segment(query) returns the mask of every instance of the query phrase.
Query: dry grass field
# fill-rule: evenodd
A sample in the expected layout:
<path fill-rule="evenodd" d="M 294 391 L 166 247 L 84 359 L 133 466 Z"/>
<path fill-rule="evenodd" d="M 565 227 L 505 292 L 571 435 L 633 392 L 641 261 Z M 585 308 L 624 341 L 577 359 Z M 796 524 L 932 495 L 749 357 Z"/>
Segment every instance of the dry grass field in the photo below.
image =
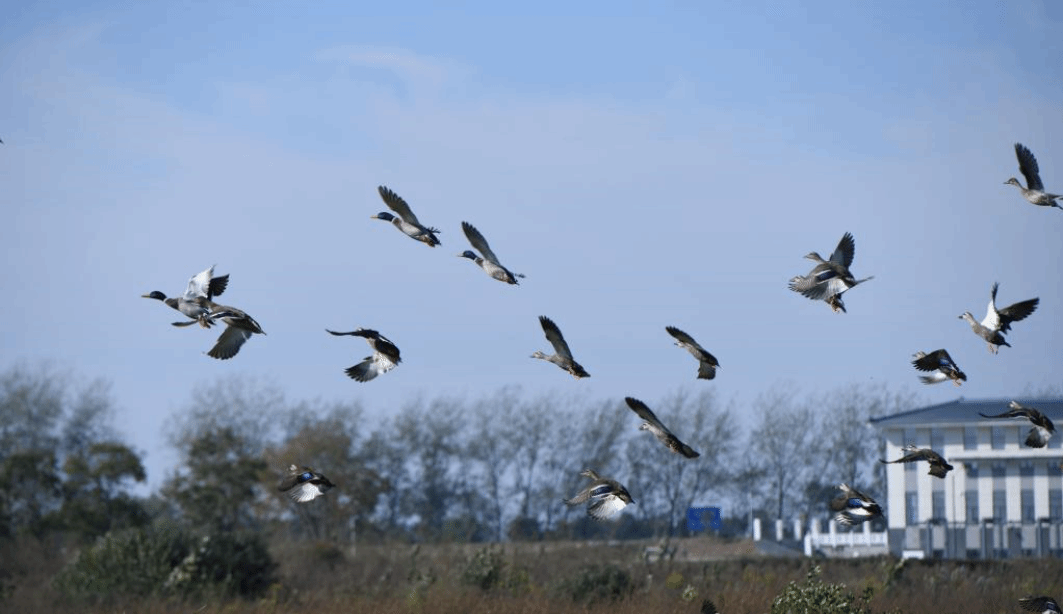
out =
<path fill-rule="evenodd" d="M 724 614 L 770 613 L 773 600 L 793 581 L 803 583 L 814 564 L 821 568 L 820 581 L 843 585 L 857 597 L 871 587 L 870 611 L 947 614 L 1019 612 L 1017 598 L 1031 594 L 1062 595 L 1063 561 L 1031 559 L 989 562 L 903 562 L 888 557 L 849 560 L 831 559 L 772 558 L 759 555 L 748 540 L 676 539 L 674 559 L 646 560 L 647 542 L 586 543 L 562 542 L 508 544 L 501 546 L 465 545 L 373 545 L 345 551 L 325 543 L 295 543 L 276 546 L 271 550 L 278 563 L 277 580 L 265 597 L 254 600 L 226 599 L 204 596 L 197 599 L 127 598 L 119 596 L 97 603 L 67 602 L 51 588 L 50 579 L 62 562 L 30 546 L 17 550 L 19 572 L 5 579 L 6 597 L 0 606 L 3 612 L 139 612 L 163 614 L 195 612 L 233 613 L 368 612 L 381 614 L 484 613 L 495 614 L 593 612 L 624 614 L 699 612 L 703 599 L 711 599 Z M 596 576 L 586 570 L 604 566 L 614 573 Z"/>

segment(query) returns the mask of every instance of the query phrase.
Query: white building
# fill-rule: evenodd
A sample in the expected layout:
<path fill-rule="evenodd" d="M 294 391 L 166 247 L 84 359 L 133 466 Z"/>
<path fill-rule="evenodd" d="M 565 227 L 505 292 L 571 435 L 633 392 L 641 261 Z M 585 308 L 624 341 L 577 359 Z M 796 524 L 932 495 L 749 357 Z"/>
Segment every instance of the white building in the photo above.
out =
<path fill-rule="evenodd" d="M 871 419 L 871 424 L 880 429 L 885 441 L 885 460 L 895 460 L 904 456 L 901 447 L 908 443 L 936 450 L 955 468 L 943 479 L 928 475 L 928 462 L 886 465 L 886 512 L 890 553 L 952 558 L 1012 558 L 1022 556 L 1063 556 L 1061 528 L 1063 521 L 1063 432 L 1057 432 L 1044 449 L 1025 447 L 1024 442 L 1031 425 L 1026 419 L 985 419 L 978 414 L 997 415 L 1007 410 L 1008 400 L 966 400 L 960 400 Z M 1063 430 L 1063 399 L 1015 399 L 1023 405 L 1041 410 Z"/>

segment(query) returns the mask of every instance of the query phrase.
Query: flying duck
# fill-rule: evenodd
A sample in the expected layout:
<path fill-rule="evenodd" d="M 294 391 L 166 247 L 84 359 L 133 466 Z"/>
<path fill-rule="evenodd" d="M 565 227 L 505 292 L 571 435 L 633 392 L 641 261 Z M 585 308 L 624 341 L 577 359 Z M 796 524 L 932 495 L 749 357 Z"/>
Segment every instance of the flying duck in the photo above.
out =
<path fill-rule="evenodd" d="M 212 304 L 213 308 L 208 317 L 211 322 L 220 320 L 227 325 L 213 347 L 206 354 L 211 357 L 222 360 L 226 360 L 235 356 L 246 341 L 254 334 L 266 334 L 253 318 L 243 311 L 233 307 Z"/>
<path fill-rule="evenodd" d="M 626 397 L 625 401 L 631 410 L 644 420 L 639 429 L 649 431 L 670 450 L 687 458 L 695 458 L 701 455 L 696 451 L 688 445 L 682 442 L 666 427 L 662 424 L 652 410 L 641 401 L 631 397 Z"/>
<path fill-rule="evenodd" d="M 441 231 L 435 228 L 423 226 L 418 220 L 405 200 L 385 186 L 378 186 L 378 191 L 385 204 L 393 211 L 398 214 L 398 217 L 386 212 L 381 212 L 370 217 L 372 218 L 390 222 L 403 233 L 412 238 L 433 247 L 441 244 L 435 235 Z"/>
<path fill-rule="evenodd" d="M 626 488 L 614 480 L 603 478 L 591 469 L 586 469 L 580 474 L 594 481 L 571 498 L 563 501 L 568 505 L 573 506 L 588 502 L 587 515 L 597 520 L 604 520 L 612 517 L 619 513 L 626 505 L 635 503 Z"/>
<path fill-rule="evenodd" d="M 1043 614 L 1062 614 L 1058 604 L 1053 598 L 1045 596 L 1034 597 L 1029 596 L 1019 599 L 1020 606 L 1025 610 L 1033 612 L 1037 612 Z"/>
<path fill-rule="evenodd" d="M 1053 422 L 1039 410 L 1024 406 L 1013 400 L 1009 404 L 1009 410 L 997 415 L 978 414 L 985 418 L 1010 418 L 1019 417 L 1028 419 L 1034 426 L 1030 430 L 1025 441 L 1026 446 L 1034 448 L 1044 448 L 1055 431 Z"/>
<path fill-rule="evenodd" d="M 698 360 L 699 365 L 697 378 L 710 380 L 715 378 L 716 373 L 716 369 L 721 367 L 715 357 L 696 342 L 691 336 L 679 329 L 673 326 L 665 326 L 666 330 L 675 340 L 675 345 L 686 350 Z"/>
<path fill-rule="evenodd" d="M 539 320 L 546 337 L 554 348 L 555 354 L 547 355 L 537 350 L 530 357 L 545 360 L 554 364 L 571 374 L 576 380 L 590 375 L 573 357 L 567 343 L 557 325 L 550 318 L 540 315 Z"/>
<path fill-rule="evenodd" d="M 497 280 L 514 285 L 518 284 L 517 278 L 524 278 L 524 274 L 514 274 L 501 264 L 483 236 L 476 228 L 467 222 L 463 221 L 462 226 L 463 231 L 473 248 L 480 252 L 484 257 L 479 257 L 472 251 L 466 250 L 457 256 L 470 259 L 483 269 L 488 275 Z"/>
<path fill-rule="evenodd" d="M 857 280 L 849 270 L 855 255 L 855 242 L 851 233 L 846 232 L 831 255 L 829 260 L 825 260 L 816 252 L 811 252 L 804 257 L 818 263 L 807 276 L 794 276 L 789 283 L 789 288 L 813 300 L 822 300 L 828 303 L 834 312 L 846 312 L 841 296 L 843 293 L 857 285 L 874 278 L 871 276 Z"/>
<path fill-rule="evenodd" d="M 838 487 L 843 493 L 831 500 L 829 506 L 831 511 L 836 513 L 834 519 L 842 525 L 852 525 L 861 523 L 882 515 L 882 509 L 871 497 L 852 488 L 843 482 Z"/>
<path fill-rule="evenodd" d="M 1010 178 L 1004 183 L 1017 186 L 1026 200 L 1034 205 L 1063 208 L 1056 200 L 1063 198 L 1063 195 L 1051 194 L 1044 191 L 1044 186 L 1040 177 L 1038 164 L 1032 152 L 1020 143 L 1015 143 L 1014 147 L 1019 164 L 1020 173 L 1026 178 L 1027 187 L 1023 187 L 1015 177 Z"/>
<path fill-rule="evenodd" d="M 289 466 L 288 475 L 278 484 L 278 490 L 286 493 L 294 501 L 300 503 L 308 502 L 316 498 L 335 486 L 328 478 L 308 467 L 299 468 L 293 464 Z"/>
<path fill-rule="evenodd" d="M 880 458 L 880 462 L 885 464 L 917 462 L 924 460 L 930 464 L 929 475 L 944 479 L 947 473 L 955 468 L 936 452 L 928 448 L 919 448 L 911 444 L 907 444 L 901 449 L 907 453 L 901 458 L 894 461 L 887 461 Z"/>
<path fill-rule="evenodd" d="M 992 287 L 986 315 L 980 323 L 975 320 L 973 316 L 968 310 L 958 317 L 966 320 L 976 334 L 987 341 L 989 352 L 996 354 L 1000 345 L 1009 346 L 1002 334 L 1010 331 L 1011 322 L 1021 321 L 1033 313 L 1039 304 L 1039 298 L 1037 297 L 1016 303 L 1002 309 L 998 309 L 995 304 L 996 297 L 999 283 L 995 282 Z"/>
<path fill-rule="evenodd" d="M 212 324 L 208 316 L 212 310 L 212 300 L 214 296 L 220 296 L 226 288 L 229 278 L 228 274 L 218 277 L 213 277 L 214 264 L 212 266 L 190 278 L 185 292 L 179 297 L 168 298 L 161 291 L 155 291 L 142 295 L 143 298 L 150 298 L 158 300 L 187 316 L 192 321 L 174 322 L 173 326 L 184 327 L 198 322 L 203 328 L 209 328 Z"/>
<path fill-rule="evenodd" d="M 951 358 L 945 349 L 939 349 L 928 354 L 921 351 L 915 352 L 912 364 L 918 370 L 932 373 L 926 376 L 920 376 L 921 381 L 925 384 L 937 384 L 951 379 L 956 386 L 967 380 L 966 375 L 962 372 Z"/>
<path fill-rule="evenodd" d="M 400 351 L 390 340 L 375 330 L 359 328 L 354 331 L 348 332 L 337 332 L 326 329 L 328 333 L 337 336 L 342 336 L 346 335 L 363 337 L 374 351 L 373 355 L 365 358 L 359 363 L 346 369 L 346 373 L 350 378 L 360 382 L 367 382 L 382 374 L 387 372 L 394 368 L 401 362 Z"/>

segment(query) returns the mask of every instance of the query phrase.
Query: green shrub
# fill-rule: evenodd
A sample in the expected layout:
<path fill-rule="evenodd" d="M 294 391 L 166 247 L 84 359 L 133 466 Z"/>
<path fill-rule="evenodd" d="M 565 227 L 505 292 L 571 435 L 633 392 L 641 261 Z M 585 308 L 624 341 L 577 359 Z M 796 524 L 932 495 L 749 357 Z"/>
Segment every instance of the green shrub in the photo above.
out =
<path fill-rule="evenodd" d="M 80 551 L 54 579 L 55 587 L 68 596 L 93 598 L 215 592 L 227 595 L 256 596 L 262 594 L 272 581 L 275 566 L 263 542 L 257 535 L 219 534 L 197 538 L 187 531 L 173 527 L 134 529 L 108 533 L 93 545 Z"/>
<path fill-rule="evenodd" d="M 475 553 L 472 557 L 467 560 L 464 568 L 461 573 L 460 579 L 463 584 L 477 587 L 484 591 L 488 591 L 502 584 L 506 565 L 501 552 L 487 548 L 483 548 Z"/>
<path fill-rule="evenodd" d="M 276 564 L 272 561 L 265 543 L 259 535 L 240 533 L 221 533 L 202 537 L 169 576 L 164 587 L 173 592 L 186 594 L 206 591 L 238 596 L 255 597 L 262 595 L 272 582 Z"/>
<path fill-rule="evenodd" d="M 559 594 L 577 603 L 589 604 L 606 601 L 615 601 L 620 600 L 630 595 L 633 590 L 633 584 L 629 573 L 618 567 L 611 565 L 591 565 L 580 568 L 573 577 L 562 579 L 556 587 Z"/>
<path fill-rule="evenodd" d="M 873 592 L 870 586 L 866 588 L 862 596 L 856 598 L 844 583 L 827 584 L 818 578 L 821 572 L 819 566 L 813 566 L 802 585 L 792 580 L 783 591 L 774 600 L 771 607 L 771 614 L 872 614 L 868 604 Z"/>
<path fill-rule="evenodd" d="M 55 577 L 54 584 L 61 592 L 73 596 L 97 596 L 120 595 L 146 596 L 158 592 L 191 548 L 191 537 L 178 529 L 168 528 L 164 529 L 133 529 L 108 533 L 93 545 L 83 548 Z"/>

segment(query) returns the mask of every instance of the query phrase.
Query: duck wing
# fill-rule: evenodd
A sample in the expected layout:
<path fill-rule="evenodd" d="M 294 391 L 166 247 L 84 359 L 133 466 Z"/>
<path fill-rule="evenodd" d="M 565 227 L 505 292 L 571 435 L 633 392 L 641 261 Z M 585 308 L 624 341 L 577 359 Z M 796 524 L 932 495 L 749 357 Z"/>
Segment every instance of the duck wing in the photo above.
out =
<path fill-rule="evenodd" d="M 278 484 L 278 491 L 286 491 L 294 487 L 299 484 L 309 481 L 314 477 L 313 471 L 306 466 L 301 469 L 297 469 L 289 472 L 287 476 Z"/>
<path fill-rule="evenodd" d="M 1033 190 L 1044 191 L 1044 187 L 1039 174 L 1039 169 L 1037 161 L 1033 153 L 1027 148 L 1020 143 L 1015 143 L 1015 152 L 1018 160 L 1020 172 L 1026 180 L 1027 184 L 1027 189 Z"/>
<path fill-rule="evenodd" d="M 210 290 L 210 285 L 215 264 L 205 270 L 191 277 L 188 282 L 186 289 L 183 295 L 184 300 L 192 301 L 199 297 L 207 297 Z"/>
<path fill-rule="evenodd" d="M 1021 321 L 1033 313 L 1036 309 L 1039 303 L 1039 297 L 1019 302 L 999 310 L 999 328 L 1000 332 L 1009 332 L 1011 322 Z"/>
<path fill-rule="evenodd" d="M 1034 408 L 1024 406 L 1015 401 L 1011 401 L 1009 404 L 1010 411 L 1019 413 L 1027 418 L 1035 425 L 1045 429 L 1050 432 L 1055 432 L 1054 423 L 1043 413 L 1039 410 Z"/>
<path fill-rule="evenodd" d="M 470 243 L 476 250 L 480 252 L 485 259 L 501 267 L 502 266 L 496 256 L 483 236 L 474 226 L 467 222 L 463 221 L 462 226 L 463 231 Z"/>
<path fill-rule="evenodd" d="M 1046 614 L 1060 614 L 1061 610 L 1057 602 L 1048 596 L 1030 597 L 1019 598 L 1020 605 L 1024 610 Z"/>
<path fill-rule="evenodd" d="M 830 262 L 840 265 L 848 269 L 852 264 L 855 254 L 855 242 L 851 233 L 846 232 L 840 240 L 837 246 L 830 257 Z"/>
<path fill-rule="evenodd" d="M 539 319 L 546 338 L 551 344 L 558 355 L 564 357 L 570 361 L 574 361 L 572 354 L 561 332 L 555 323 L 549 318 L 545 316 L 540 316 Z"/>
<path fill-rule="evenodd" d="M 342 332 L 325 329 L 325 331 L 335 336 L 357 336 L 365 338 L 375 338 L 379 336 L 379 332 L 371 329 L 358 328 L 356 330 L 348 332 Z"/>
<path fill-rule="evenodd" d="M 229 323 L 219 337 L 216 343 L 206 354 L 210 357 L 221 360 L 226 360 L 235 356 L 239 351 L 242 346 L 253 334 L 251 330 L 230 324 Z"/>
<path fill-rule="evenodd" d="M 917 358 L 911 362 L 918 370 L 926 372 L 936 371 L 945 368 L 955 370 L 959 370 L 945 349 L 939 349 L 935 351 Z"/>
<path fill-rule="evenodd" d="M 666 331 L 684 348 L 700 361 L 711 363 L 712 366 L 720 366 L 715 357 L 701 346 L 693 337 L 681 330 L 673 326 L 666 326 Z"/>
<path fill-rule="evenodd" d="M 418 219 L 404 199 L 385 186 L 378 186 L 378 192 L 385 203 L 391 210 L 395 212 L 406 222 L 415 226 L 422 227 Z"/>
<path fill-rule="evenodd" d="M 803 277 L 797 276 L 790 280 L 790 289 L 800 293 L 807 298 L 814 300 L 826 300 L 847 291 L 850 287 L 845 278 L 837 269 L 838 265 L 830 263 L 816 265 L 808 275 Z"/>
<path fill-rule="evenodd" d="M 942 462 L 941 458 L 937 453 L 930 449 L 924 448 L 908 448 L 904 448 L 907 453 L 899 459 L 892 461 L 881 460 L 879 461 L 886 464 L 901 463 L 906 463 L 924 461 L 924 460 L 932 463 L 937 462 Z"/>
<path fill-rule="evenodd" d="M 666 435 L 674 436 L 668 428 L 663 425 L 652 410 L 641 401 L 632 397 L 625 397 L 625 401 L 631 410 L 635 412 L 638 416 L 648 423 L 659 429 Z"/>
<path fill-rule="evenodd" d="M 388 371 L 394 367 L 385 367 L 385 363 L 377 359 L 379 353 L 365 358 L 360 362 L 346 369 L 345 373 L 352 379 L 359 382 L 367 382 Z"/>

